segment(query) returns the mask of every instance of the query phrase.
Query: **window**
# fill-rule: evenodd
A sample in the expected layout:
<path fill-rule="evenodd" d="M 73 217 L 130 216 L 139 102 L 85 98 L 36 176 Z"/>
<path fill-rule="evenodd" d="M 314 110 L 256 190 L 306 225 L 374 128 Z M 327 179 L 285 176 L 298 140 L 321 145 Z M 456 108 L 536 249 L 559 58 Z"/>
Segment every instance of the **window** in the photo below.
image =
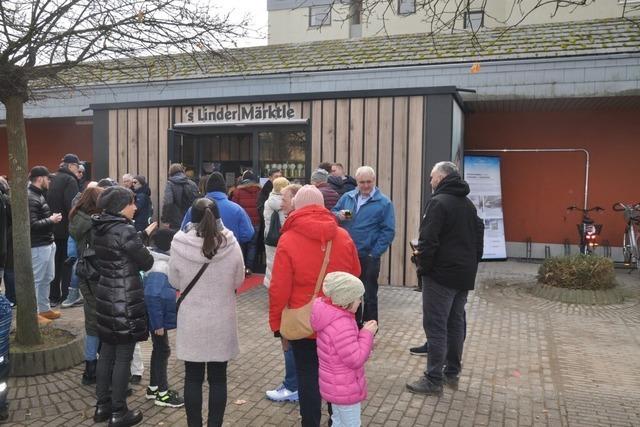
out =
<path fill-rule="evenodd" d="M 416 1 L 414 0 L 398 0 L 398 14 L 402 15 L 406 15 L 415 13 L 416 11 Z"/>
<path fill-rule="evenodd" d="M 327 6 L 318 6 L 310 7 L 309 12 L 309 27 L 315 27 L 326 26 L 331 25 L 331 6 L 329 5 Z"/>
<path fill-rule="evenodd" d="M 482 27 L 484 27 L 484 10 L 478 10 L 476 11 L 471 11 L 465 12 L 464 19 L 464 28 L 469 29 L 473 31 L 477 31 Z"/>

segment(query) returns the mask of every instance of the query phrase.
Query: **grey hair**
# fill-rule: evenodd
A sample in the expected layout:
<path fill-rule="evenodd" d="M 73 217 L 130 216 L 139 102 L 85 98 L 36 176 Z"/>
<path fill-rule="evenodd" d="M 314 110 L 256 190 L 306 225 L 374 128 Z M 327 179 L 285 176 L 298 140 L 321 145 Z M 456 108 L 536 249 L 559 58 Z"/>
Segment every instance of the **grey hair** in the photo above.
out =
<path fill-rule="evenodd" d="M 132 180 L 134 179 L 134 176 L 133 175 L 129 173 L 125 173 L 122 177 L 123 181 L 126 178 L 128 178 Z"/>
<path fill-rule="evenodd" d="M 357 169 L 355 175 L 357 179 L 358 176 L 365 175 L 370 176 L 374 179 L 376 178 L 376 174 L 374 169 L 370 166 L 362 166 Z"/>
<path fill-rule="evenodd" d="M 459 173 L 459 170 L 457 166 L 453 163 L 449 161 L 443 161 L 435 164 L 433 170 L 442 175 L 447 176 L 455 172 L 455 173 Z"/>

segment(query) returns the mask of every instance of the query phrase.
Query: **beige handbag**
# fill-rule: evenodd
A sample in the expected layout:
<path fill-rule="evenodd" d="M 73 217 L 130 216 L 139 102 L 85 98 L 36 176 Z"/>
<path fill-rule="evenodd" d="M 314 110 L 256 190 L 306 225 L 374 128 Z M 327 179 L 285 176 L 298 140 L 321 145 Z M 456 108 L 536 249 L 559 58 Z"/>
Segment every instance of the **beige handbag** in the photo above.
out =
<path fill-rule="evenodd" d="M 329 241 L 326 246 L 323 263 L 317 280 L 314 293 L 310 301 L 302 307 L 293 309 L 287 307 L 283 310 L 281 318 L 280 334 L 285 338 L 289 340 L 296 340 L 306 338 L 310 336 L 314 333 L 310 323 L 311 312 L 313 303 L 319 292 L 324 279 L 329 261 L 329 258 L 332 246 L 332 241 Z"/>

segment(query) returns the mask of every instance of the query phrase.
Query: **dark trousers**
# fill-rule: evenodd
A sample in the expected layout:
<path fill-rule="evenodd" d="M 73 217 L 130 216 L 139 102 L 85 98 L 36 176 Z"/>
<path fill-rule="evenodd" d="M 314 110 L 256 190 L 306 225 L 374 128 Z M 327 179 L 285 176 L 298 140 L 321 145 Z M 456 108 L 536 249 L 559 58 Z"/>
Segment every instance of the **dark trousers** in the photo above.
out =
<path fill-rule="evenodd" d="M 171 353 L 167 331 L 165 330 L 164 334 L 160 336 L 152 332 L 151 334 L 153 346 L 151 357 L 150 380 L 150 386 L 157 386 L 159 391 L 168 391 L 167 368 L 168 360 Z"/>
<path fill-rule="evenodd" d="M 300 413 L 303 427 L 315 427 L 320 425 L 322 400 L 320 395 L 318 374 L 319 366 L 317 353 L 316 340 L 308 339 L 302 339 L 289 342 L 293 351 L 298 379 L 298 388 L 300 409 Z"/>
<path fill-rule="evenodd" d="M 54 278 L 50 285 L 50 294 L 49 296 L 51 300 L 60 301 L 64 300 L 68 294 L 68 289 L 71 277 L 72 268 L 64 262 L 67 260 L 67 246 L 68 238 L 63 239 L 55 239 L 56 248 L 55 259 L 55 273 Z"/>
<path fill-rule="evenodd" d="M 468 291 L 455 289 L 444 286 L 427 277 L 423 277 L 423 325 L 428 341 L 428 355 L 426 375 L 429 380 L 436 384 L 441 384 L 443 380 L 443 374 L 449 376 L 458 376 L 461 369 L 461 362 L 466 331 L 465 310 L 465 305 L 467 301 Z"/>
<path fill-rule="evenodd" d="M 3 274 L 4 278 L 5 290 L 5 297 L 12 303 L 16 304 L 15 285 L 15 277 L 14 270 L 5 268 Z"/>
<path fill-rule="evenodd" d="M 359 323 L 363 323 L 370 320 L 374 320 L 378 321 L 378 279 L 380 268 L 380 258 L 368 257 L 360 257 L 361 271 L 360 279 L 363 283 L 365 289 L 364 302 L 358 310 L 360 311 L 356 314 L 356 319 L 359 319 Z"/>
<path fill-rule="evenodd" d="M 116 412 L 127 408 L 126 401 L 126 397 L 130 375 L 130 366 L 135 346 L 135 343 L 119 344 L 113 344 L 102 342 L 97 367 L 97 376 L 96 393 L 99 404 L 105 404 L 111 401 L 113 411 Z"/>
<path fill-rule="evenodd" d="M 209 385 L 208 416 L 207 427 L 217 427 L 222 426 L 227 399 L 227 362 L 191 362 L 185 361 L 185 386 L 184 393 L 185 407 L 187 415 L 187 423 L 189 427 L 203 427 L 202 410 L 202 387 L 204 380 L 205 367 L 207 372 L 207 380 Z"/>

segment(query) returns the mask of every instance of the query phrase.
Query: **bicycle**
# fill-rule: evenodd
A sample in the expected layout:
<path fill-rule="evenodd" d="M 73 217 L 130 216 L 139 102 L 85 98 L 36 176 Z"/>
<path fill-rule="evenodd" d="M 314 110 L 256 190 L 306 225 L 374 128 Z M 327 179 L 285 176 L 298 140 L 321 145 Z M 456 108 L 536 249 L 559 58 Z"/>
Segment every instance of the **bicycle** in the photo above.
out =
<path fill-rule="evenodd" d="M 597 206 L 590 208 L 583 209 L 574 205 L 567 208 L 567 211 L 579 211 L 583 214 L 581 223 L 577 224 L 578 231 L 580 238 L 580 253 L 590 255 L 594 253 L 595 249 L 598 245 L 596 241 L 597 236 L 601 233 L 603 225 L 601 224 L 596 224 L 594 220 L 589 217 L 589 212 L 601 212 L 605 210 L 601 207 Z"/>
<path fill-rule="evenodd" d="M 633 268 L 640 269 L 640 241 L 639 243 L 640 235 L 637 229 L 640 224 L 640 203 L 633 205 L 626 205 L 620 202 L 618 202 L 613 205 L 613 210 L 619 212 L 624 212 L 624 216 L 626 223 L 625 231 L 623 237 L 623 252 L 624 264 L 630 266 Z"/>

